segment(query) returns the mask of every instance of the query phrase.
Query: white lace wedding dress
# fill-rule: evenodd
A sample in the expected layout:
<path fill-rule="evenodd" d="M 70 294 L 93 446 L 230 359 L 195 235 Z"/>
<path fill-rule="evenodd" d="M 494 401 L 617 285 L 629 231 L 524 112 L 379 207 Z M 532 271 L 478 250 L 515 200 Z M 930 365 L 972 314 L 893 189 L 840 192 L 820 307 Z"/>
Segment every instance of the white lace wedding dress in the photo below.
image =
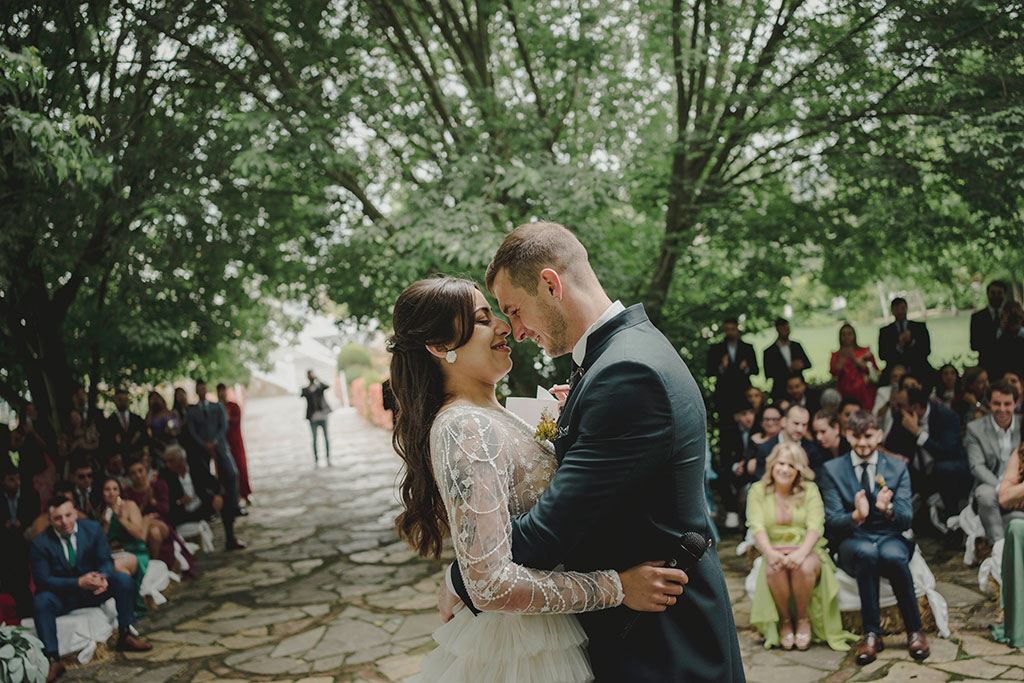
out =
<path fill-rule="evenodd" d="M 515 416 L 500 410 L 456 405 L 441 412 L 434 421 L 430 441 L 433 470 L 447 511 L 456 555 L 469 594 L 482 613 L 475 617 L 465 608 L 432 635 L 439 646 L 424 659 L 417 681 L 443 681 L 447 683 L 570 683 L 594 680 L 585 650 L 586 636 L 572 613 L 598 610 L 620 605 L 624 597 L 617 573 L 609 570 L 586 573 L 535 570 L 514 564 L 511 555 L 511 518 L 528 510 L 539 498 L 555 473 L 556 461 L 549 443 L 535 440 L 532 428 Z"/>

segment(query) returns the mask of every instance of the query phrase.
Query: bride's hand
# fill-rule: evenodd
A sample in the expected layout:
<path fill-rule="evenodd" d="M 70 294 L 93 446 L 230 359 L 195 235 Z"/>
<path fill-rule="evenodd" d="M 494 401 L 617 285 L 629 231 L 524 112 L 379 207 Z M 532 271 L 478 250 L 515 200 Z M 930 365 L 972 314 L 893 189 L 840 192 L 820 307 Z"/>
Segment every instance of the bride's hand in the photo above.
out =
<path fill-rule="evenodd" d="M 683 585 L 689 581 L 686 573 L 681 570 L 664 567 L 664 562 L 647 562 L 620 573 L 619 574 L 625 596 L 623 604 L 636 611 L 655 612 L 665 611 L 667 607 L 675 604 L 678 596 L 683 593 Z"/>
<path fill-rule="evenodd" d="M 457 608 L 462 606 L 461 599 L 449 590 L 446 581 L 441 580 L 438 596 L 438 605 L 443 624 L 446 623 L 452 619 Z"/>

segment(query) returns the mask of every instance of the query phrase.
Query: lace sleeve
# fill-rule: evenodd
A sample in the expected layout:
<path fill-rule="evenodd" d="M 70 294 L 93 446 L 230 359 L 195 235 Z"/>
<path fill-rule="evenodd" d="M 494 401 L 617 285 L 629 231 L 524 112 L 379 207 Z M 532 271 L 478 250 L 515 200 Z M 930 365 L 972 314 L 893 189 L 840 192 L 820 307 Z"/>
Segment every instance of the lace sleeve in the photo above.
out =
<path fill-rule="evenodd" d="M 624 596 L 617 572 L 609 570 L 584 573 L 535 570 L 515 564 L 512 559 L 510 497 L 515 461 L 523 455 L 521 449 L 486 411 L 461 411 L 453 416 L 440 416 L 431 440 L 433 469 L 448 513 L 454 548 L 467 590 L 475 606 L 480 610 L 527 613 L 557 612 L 572 613 L 601 610 L 622 604 Z"/>

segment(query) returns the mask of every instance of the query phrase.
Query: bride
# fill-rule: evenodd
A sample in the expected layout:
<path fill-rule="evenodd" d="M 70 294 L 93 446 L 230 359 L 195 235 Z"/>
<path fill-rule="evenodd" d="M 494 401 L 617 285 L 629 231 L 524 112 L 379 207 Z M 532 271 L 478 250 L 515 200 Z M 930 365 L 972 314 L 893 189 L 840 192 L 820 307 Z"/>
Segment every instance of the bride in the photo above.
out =
<path fill-rule="evenodd" d="M 433 634 L 438 647 L 425 658 L 418 681 L 477 682 L 587 682 L 593 679 L 585 649 L 586 635 L 572 614 L 606 609 L 623 604 L 637 611 L 663 611 L 681 595 L 685 575 L 678 570 L 654 569 L 661 563 L 648 563 L 623 571 L 562 572 L 534 570 L 512 562 L 511 518 L 530 509 L 544 491 L 557 468 L 552 446 L 534 438 L 535 429 L 502 408 L 495 397 L 495 385 L 511 368 L 508 323 L 494 315 L 476 285 L 467 280 L 439 276 L 412 284 L 397 298 L 393 318 L 391 382 L 398 406 L 393 442 L 406 467 L 400 491 L 405 509 L 397 518 L 397 530 L 422 557 L 440 557 L 443 537 L 449 533 L 473 605 L 484 612 L 476 617 L 464 608 Z"/>

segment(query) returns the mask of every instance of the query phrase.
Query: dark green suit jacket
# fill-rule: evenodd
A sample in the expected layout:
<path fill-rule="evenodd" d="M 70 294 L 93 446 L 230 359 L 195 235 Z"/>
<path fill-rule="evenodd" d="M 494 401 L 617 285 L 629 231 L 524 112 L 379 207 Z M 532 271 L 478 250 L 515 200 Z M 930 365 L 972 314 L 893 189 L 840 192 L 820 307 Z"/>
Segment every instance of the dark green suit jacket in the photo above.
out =
<path fill-rule="evenodd" d="M 669 558 L 676 539 L 685 531 L 698 531 L 708 537 L 710 524 L 704 494 L 706 415 L 703 399 L 691 373 L 666 338 L 649 321 L 641 305 L 633 306 L 609 321 L 589 336 L 583 376 L 574 386 L 561 413 L 555 445 L 560 468 L 536 506 L 513 521 L 513 559 L 521 565 L 547 570 L 561 563 L 569 570 L 627 569 L 642 562 Z M 663 682 L 668 681 L 703 681 L 725 683 L 745 680 L 730 600 L 715 548 L 710 548 L 690 575 L 680 602 L 663 613 L 642 613 L 626 639 L 620 635 L 634 613 L 625 607 L 578 615 L 589 637 L 589 653 L 597 681 Z M 456 564 L 452 576 L 456 588 L 471 609 Z"/>

